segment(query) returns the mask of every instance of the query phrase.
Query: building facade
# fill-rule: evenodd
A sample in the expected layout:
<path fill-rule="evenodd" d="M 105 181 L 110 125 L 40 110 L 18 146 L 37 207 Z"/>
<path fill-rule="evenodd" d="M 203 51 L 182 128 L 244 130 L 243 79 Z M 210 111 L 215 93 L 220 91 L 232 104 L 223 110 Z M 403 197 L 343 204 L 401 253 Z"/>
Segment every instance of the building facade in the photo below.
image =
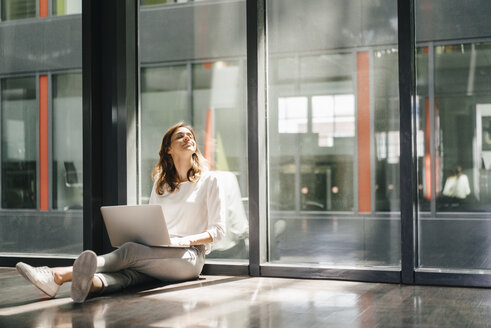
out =
<path fill-rule="evenodd" d="M 414 260 L 414 272 L 470 273 L 487 278 L 491 265 L 488 255 L 491 199 L 491 71 L 490 3 L 480 0 L 469 2 L 430 0 L 412 1 L 414 38 L 400 39 L 402 13 L 397 1 L 310 1 L 273 0 L 257 1 L 231 0 L 187 1 L 141 0 L 136 7 L 137 36 L 134 57 L 137 61 L 136 105 L 123 116 L 112 116 L 116 123 L 125 125 L 126 161 L 123 168 L 127 204 L 147 204 L 152 186 L 150 171 L 156 162 L 162 135 L 168 127 L 181 120 L 194 125 L 200 147 L 214 170 L 232 172 L 237 181 L 242 205 L 251 226 L 233 237 L 242 250 L 212 253 L 208 260 L 211 269 L 217 263 L 246 267 L 253 262 L 262 267 L 264 274 L 306 276 L 330 277 L 329 272 L 348 268 L 357 272 L 388 272 L 390 277 L 381 280 L 397 281 L 404 263 L 405 245 L 403 220 L 405 196 L 401 176 L 411 175 Z M 79 0 L 2 0 L 0 10 L 0 105 L 1 160 L 0 255 L 5 258 L 32 257 L 73 258 L 84 249 L 87 193 L 84 182 L 84 143 L 94 142 L 84 134 L 84 79 L 82 63 L 84 51 L 82 11 L 90 7 Z M 414 82 L 411 131 L 401 131 L 401 82 L 408 78 Z M 401 41 L 414 47 L 412 76 L 401 76 Z M 256 24 L 260 35 L 253 42 L 257 47 L 258 71 L 251 70 L 251 24 Z M 259 90 L 258 122 L 251 122 L 251 78 Z M 412 172 L 401 171 L 401 156 L 403 152 L 412 159 Z M 257 167 L 251 167 L 251 144 L 260 150 Z M 401 144 L 401 134 L 410 132 L 411 152 Z M 114 33 L 110 24 L 94 32 Z M 117 97 L 120 89 L 102 89 Z M 259 191 L 250 189 L 257 176 Z M 250 16 L 254 5 L 259 18 Z M 259 201 L 261 210 L 251 213 Z M 259 82 L 250 74 L 259 72 Z"/>

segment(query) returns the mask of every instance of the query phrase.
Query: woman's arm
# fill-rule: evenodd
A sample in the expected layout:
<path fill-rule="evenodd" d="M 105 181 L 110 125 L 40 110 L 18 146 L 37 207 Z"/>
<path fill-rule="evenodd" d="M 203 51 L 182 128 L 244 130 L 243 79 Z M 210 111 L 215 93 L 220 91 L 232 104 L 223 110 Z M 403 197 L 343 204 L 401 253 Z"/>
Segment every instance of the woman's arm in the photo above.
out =
<path fill-rule="evenodd" d="M 211 236 L 208 232 L 203 232 L 203 233 L 191 235 L 183 237 L 171 238 L 171 242 L 173 245 L 182 246 L 202 245 L 207 244 L 213 242 L 213 238 Z"/>
<path fill-rule="evenodd" d="M 207 198 L 208 220 L 208 229 L 206 230 L 209 234 L 213 242 L 219 241 L 225 235 L 226 227 L 226 197 L 223 189 L 219 183 L 217 175 L 213 175 L 210 179 L 209 187 L 207 191 Z"/>

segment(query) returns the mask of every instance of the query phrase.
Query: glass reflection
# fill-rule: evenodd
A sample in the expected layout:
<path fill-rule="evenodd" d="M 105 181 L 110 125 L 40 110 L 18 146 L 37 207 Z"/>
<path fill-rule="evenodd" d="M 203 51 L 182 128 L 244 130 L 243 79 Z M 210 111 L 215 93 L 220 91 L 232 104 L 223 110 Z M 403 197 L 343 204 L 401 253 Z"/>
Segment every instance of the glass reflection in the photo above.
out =
<path fill-rule="evenodd" d="M 268 0 L 268 146 L 270 230 L 269 243 L 270 261 L 284 263 L 335 266 L 398 266 L 400 261 L 399 182 L 399 120 L 397 32 L 397 13 L 395 5 L 386 1 L 374 3 L 359 2 L 313 1 L 308 3 Z M 330 12 L 329 19 L 317 19 L 320 12 Z M 361 25 L 354 22 L 360 20 L 364 21 Z M 382 16 L 373 15 L 378 11 Z"/>
<path fill-rule="evenodd" d="M 163 132 L 178 121 L 184 121 L 194 127 L 201 151 L 208 161 L 211 169 L 220 173 L 227 192 L 227 216 L 228 234 L 213 250 L 206 259 L 243 260 L 248 257 L 248 231 L 247 202 L 248 188 L 246 78 L 246 1 L 140 0 L 140 29 L 141 91 L 141 111 L 139 148 L 141 157 L 134 160 L 139 164 L 138 181 L 140 188 L 137 198 L 140 203 L 147 202 L 153 184 L 150 177 L 150 170 L 158 159 L 158 152 Z"/>
<path fill-rule="evenodd" d="M 36 6 L 37 0 L 1 0 L 1 5 L 0 9 L 1 15 L 1 21 L 12 20 L 31 18 L 36 17 Z"/>
<path fill-rule="evenodd" d="M 307 109 L 307 105 L 308 99 L 305 97 L 279 97 L 278 100 L 278 133 L 307 133 L 307 124 L 308 120 Z"/>
<path fill-rule="evenodd" d="M 326 82 L 337 89 L 339 94 L 322 94 L 322 89 L 317 90 L 320 86 L 319 71 L 325 70 L 328 79 L 339 76 L 336 67 L 331 67 L 325 63 L 333 62 L 337 65 L 348 64 L 350 55 L 325 55 L 317 58 L 308 57 L 290 62 L 298 67 L 292 71 L 302 70 L 301 79 L 283 79 L 290 71 L 289 66 L 282 66 L 289 58 L 273 59 L 271 63 L 273 74 L 270 90 L 270 114 L 272 118 L 277 117 L 276 124 L 270 124 L 269 137 L 274 146 L 270 150 L 270 187 L 272 191 L 270 195 L 271 208 L 281 210 L 335 211 L 352 210 L 352 184 L 353 146 L 355 126 L 353 85 L 344 81 L 338 84 Z M 295 91 L 300 83 L 302 91 Z"/>
<path fill-rule="evenodd" d="M 67 72 L 81 71 L 82 60 L 81 51 L 81 26 L 80 17 L 68 17 L 58 20 L 55 15 L 80 13 L 82 0 L 0 0 L 1 27 L 0 40 L 2 55 L 0 88 L 1 114 L 0 120 L 1 158 L 0 168 L 1 172 L 0 253 L 4 256 L 20 256 L 71 257 L 82 250 L 82 125 L 81 96 L 82 92 L 81 73 L 77 79 Z M 76 211 L 61 211 L 64 209 L 79 209 Z"/>
<path fill-rule="evenodd" d="M 163 131 L 169 126 L 181 120 L 193 123 L 203 154 L 208 160 L 211 169 L 219 172 L 221 182 L 227 193 L 227 223 L 228 229 L 226 237 L 214 246 L 212 253 L 206 257 L 210 259 L 248 259 L 248 219 L 245 211 L 247 204 L 247 185 L 246 120 L 245 99 L 243 91 L 244 81 L 244 64 L 236 61 L 217 61 L 187 65 L 180 65 L 160 67 L 148 67 L 142 69 L 142 79 L 141 97 L 142 101 L 141 124 L 141 163 L 142 203 L 147 202 L 153 183 L 149 173 L 157 158 Z"/>
<path fill-rule="evenodd" d="M 68 15 L 77 14 L 81 14 L 82 12 L 82 0 L 52 0 L 52 11 L 54 16 Z"/>
<path fill-rule="evenodd" d="M 316 96 L 312 97 L 312 132 L 318 134 L 319 138 L 318 147 L 333 147 L 335 138 L 350 137 L 355 137 L 355 100 L 354 95 L 335 95 L 333 96 Z"/>
<path fill-rule="evenodd" d="M 488 146 L 491 113 L 490 106 L 490 92 L 487 86 L 490 80 L 491 71 L 487 63 L 487 59 L 491 53 L 491 44 L 443 45 L 435 48 L 435 90 L 434 115 L 437 126 L 439 138 L 435 138 L 436 155 L 438 159 L 436 170 L 438 174 L 437 181 L 437 210 L 444 211 L 483 211 L 491 201 L 487 180 L 487 173 L 491 168 L 489 157 L 491 147 Z"/>
<path fill-rule="evenodd" d="M 52 142 L 52 155 L 53 159 L 52 168 L 53 175 L 52 187 L 52 207 L 55 209 L 69 210 L 74 209 L 82 209 L 83 201 L 83 180 L 82 119 L 82 76 L 79 72 L 75 74 L 61 74 L 52 76 L 52 92 L 53 98 L 52 111 L 52 120 L 53 124 L 52 131 L 53 135 Z"/>
<path fill-rule="evenodd" d="M 396 48 L 387 48 L 374 51 L 374 55 L 372 56 L 373 66 L 374 112 L 373 123 L 374 135 L 374 151 L 372 155 L 374 157 L 375 175 L 375 209 L 379 212 L 390 212 L 395 213 L 400 211 L 400 204 L 399 183 L 400 179 L 399 168 L 400 147 L 399 140 L 399 108 L 398 75 L 398 54 Z"/>
<path fill-rule="evenodd" d="M 2 208 L 29 208 L 33 209 L 37 207 L 37 185 L 36 162 L 37 154 L 36 115 L 36 82 L 34 77 L 25 77 L 23 78 L 13 78 L 0 80 L 1 87 L 2 161 L 1 165 L 2 177 Z"/>
<path fill-rule="evenodd" d="M 419 79 L 418 92 L 420 149 L 418 153 L 420 160 L 420 208 L 424 211 L 431 211 L 446 212 L 472 212 L 487 211 L 487 207 L 491 200 L 487 186 L 487 172 L 490 168 L 489 149 L 488 145 L 491 113 L 490 108 L 489 92 L 486 87 L 491 73 L 485 61 L 491 52 L 491 45 L 479 43 L 441 46 L 421 48 L 418 52 L 418 67 L 420 75 L 427 74 Z M 430 55 L 434 66 L 429 67 Z M 434 81 L 428 80 L 429 76 Z"/>
<path fill-rule="evenodd" d="M 420 221 L 420 264 L 421 268 L 465 269 L 489 270 L 491 268 L 483 253 L 473 251 L 489 248 L 487 233 L 490 224 L 487 215 L 477 215 L 489 211 L 491 200 L 489 184 L 491 167 L 490 162 L 489 132 L 491 119 L 491 94 L 489 87 L 491 76 L 488 60 L 491 53 L 491 43 L 452 43 L 444 45 L 423 47 L 418 49 L 417 66 L 421 76 L 418 80 L 418 134 L 420 138 L 418 156 L 418 174 Z"/>
<path fill-rule="evenodd" d="M 187 91 L 188 77 L 188 69 L 186 65 L 178 65 L 162 67 L 142 68 L 141 75 L 141 141 L 140 146 L 141 158 L 140 162 L 141 168 L 141 203 L 147 203 L 150 195 L 153 184 L 150 174 L 158 158 L 161 140 L 166 128 L 181 120 L 190 121 L 189 108 L 189 100 Z M 165 103 L 165 108 L 161 105 Z"/>

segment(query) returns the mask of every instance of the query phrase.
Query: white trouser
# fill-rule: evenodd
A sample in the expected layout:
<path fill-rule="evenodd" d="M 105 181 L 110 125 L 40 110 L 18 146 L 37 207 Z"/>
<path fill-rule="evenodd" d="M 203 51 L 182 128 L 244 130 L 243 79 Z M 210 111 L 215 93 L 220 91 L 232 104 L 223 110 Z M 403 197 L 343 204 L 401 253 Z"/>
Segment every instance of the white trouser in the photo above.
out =
<path fill-rule="evenodd" d="M 182 248 L 151 247 L 144 245 L 130 242 L 126 243 L 116 250 L 103 256 L 99 256 L 97 260 L 97 271 L 96 275 L 102 280 L 104 287 L 101 293 L 108 293 L 117 291 L 125 288 L 152 281 L 156 279 L 162 281 L 173 282 L 191 280 L 199 277 L 205 261 L 205 247 L 201 245 Z"/>

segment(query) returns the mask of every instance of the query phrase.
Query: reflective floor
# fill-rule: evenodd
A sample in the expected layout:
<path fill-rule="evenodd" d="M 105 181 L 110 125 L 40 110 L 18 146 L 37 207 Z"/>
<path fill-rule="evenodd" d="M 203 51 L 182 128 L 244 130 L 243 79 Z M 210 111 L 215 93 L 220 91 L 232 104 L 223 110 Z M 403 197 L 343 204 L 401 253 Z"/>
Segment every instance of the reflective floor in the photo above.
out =
<path fill-rule="evenodd" d="M 0 327 L 218 327 L 222 328 L 261 327 L 320 327 L 491 327 L 491 289 L 408 286 L 388 284 L 273 278 L 261 278 L 222 276 L 202 276 L 199 280 L 163 286 L 149 286 L 120 293 L 89 299 L 85 304 L 73 304 L 69 296 L 70 284 L 64 285 L 55 299 L 47 299 L 34 287 L 27 282 L 11 268 L 0 268 Z"/>

